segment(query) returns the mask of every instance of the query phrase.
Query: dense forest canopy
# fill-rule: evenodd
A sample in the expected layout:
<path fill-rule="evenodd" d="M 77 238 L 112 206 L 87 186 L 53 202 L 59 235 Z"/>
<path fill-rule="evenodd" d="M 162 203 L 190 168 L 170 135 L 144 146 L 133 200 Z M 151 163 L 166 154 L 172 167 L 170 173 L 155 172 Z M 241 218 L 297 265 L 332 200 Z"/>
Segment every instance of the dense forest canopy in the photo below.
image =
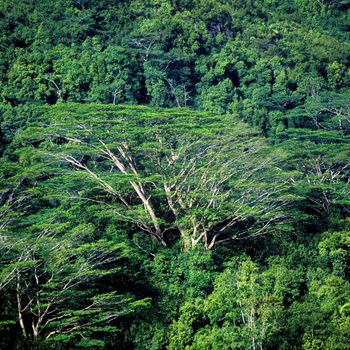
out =
<path fill-rule="evenodd" d="M 350 4 L 349 0 L 246 0 L 145 0 L 101 1 L 89 0 L 25 1 L 1 0 L 0 9 L 0 349 L 103 349 L 170 350 L 263 349 L 350 350 Z"/>
<path fill-rule="evenodd" d="M 47 103 L 53 104 L 58 101 L 147 104 L 165 107 L 192 107 L 217 113 L 232 113 L 261 128 L 265 133 L 278 132 L 287 127 L 318 127 L 323 119 L 336 115 L 338 110 L 349 106 L 349 22 L 349 1 L 297 0 L 290 1 L 192 0 L 167 1 L 163 0 L 133 1 L 82 1 L 64 0 L 46 2 L 36 1 L 13 1 L 3 0 L 0 5 L 1 31 L 1 94 L 3 114 L 2 130 L 6 136 L 9 127 L 15 128 L 24 118 L 9 117 L 17 114 L 30 115 L 30 111 L 20 109 L 27 105 Z"/>

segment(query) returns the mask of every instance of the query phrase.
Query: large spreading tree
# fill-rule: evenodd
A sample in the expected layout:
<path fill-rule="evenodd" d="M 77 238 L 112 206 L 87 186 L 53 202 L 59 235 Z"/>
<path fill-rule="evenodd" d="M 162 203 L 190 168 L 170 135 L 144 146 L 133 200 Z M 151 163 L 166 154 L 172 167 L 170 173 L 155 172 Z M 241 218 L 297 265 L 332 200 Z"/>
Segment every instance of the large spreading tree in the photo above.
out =
<path fill-rule="evenodd" d="M 279 166 L 283 156 L 281 152 L 268 146 L 258 133 L 245 125 L 227 117 L 172 110 L 165 112 L 141 107 L 137 109 L 101 107 L 93 110 L 88 107 L 73 105 L 53 109 L 17 136 L 17 142 L 27 145 L 16 150 L 20 157 L 24 156 L 41 175 L 48 177 L 47 184 L 60 183 L 50 194 L 58 198 L 64 196 L 77 200 L 96 202 L 122 221 L 131 223 L 134 228 L 150 235 L 165 246 L 179 237 L 184 248 L 188 250 L 201 243 L 209 250 L 219 243 L 234 239 L 241 239 L 263 234 L 272 225 L 276 225 L 284 221 L 283 208 L 293 197 L 284 193 L 292 181 L 295 174 L 282 171 Z"/>

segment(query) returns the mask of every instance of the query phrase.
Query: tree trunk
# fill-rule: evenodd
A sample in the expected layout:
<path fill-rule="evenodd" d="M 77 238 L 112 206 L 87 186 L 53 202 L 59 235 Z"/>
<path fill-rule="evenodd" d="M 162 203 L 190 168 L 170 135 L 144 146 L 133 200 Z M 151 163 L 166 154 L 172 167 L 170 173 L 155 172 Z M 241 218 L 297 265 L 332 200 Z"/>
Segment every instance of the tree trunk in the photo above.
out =
<path fill-rule="evenodd" d="M 19 271 L 17 271 L 17 275 L 16 292 L 16 297 L 17 303 L 18 317 L 19 321 L 23 336 L 25 337 L 27 336 L 24 322 L 22 312 L 21 298 L 20 291 L 20 275 Z"/>

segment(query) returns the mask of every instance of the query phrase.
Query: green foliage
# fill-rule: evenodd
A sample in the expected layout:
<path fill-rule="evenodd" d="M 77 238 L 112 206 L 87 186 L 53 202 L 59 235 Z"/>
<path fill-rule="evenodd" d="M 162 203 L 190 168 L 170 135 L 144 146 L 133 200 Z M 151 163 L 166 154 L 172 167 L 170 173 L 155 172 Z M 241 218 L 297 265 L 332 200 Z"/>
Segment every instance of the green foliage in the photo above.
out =
<path fill-rule="evenodd" d="M 211 250 L 218 243 L 239 238 L 259 235 L 283 219 L 282 208 L 293 200 L 293 195 L 285 194 L 295 173 L 283 172 L 278 166 L 283 158 L 283 152 L 268 146 L 254 131 L 247 130 L 244 124 L 236 123 L 229 118 L 183 111 L 163 112 L 146 108 L 135 109 L 116 107 L 84 107 L 66 104 L 53 109 L 18 135 L 12 144 L 17 148 L 14 152 L 20 163 L 41 172 L 43 176 L 49 173 L 61 173 L 60 177 L 52 176 L 42 184 L 49 184 L 56 189 L 50 195 L 73 197 L 83 200 L 101 201 L 101 190 L 110 197 L 107 208 L 121 220 L 129 223 L 160 241 L 164 246 L 173 242 L 176 235 L 180 235 L 185 250 L 193 249 L 199 243 Z M 172 237 L 166 234 L 172 230 Z M 64 189 L 56 182 L 63 183 Z M 264 161 L 257 163 L 263 157 Z"/>
<path fill-rule="evenodd" d="M 2 347 L 20 347 L 35 341 L 37 348 L 60 348 L 211 349 L 244 349 L 248 348 L 289 349 L 291 344 L 296 348 L 345 348 L 348 341 L 349 238 L 348 199 L 349 153 L 348 136 L 343 129 L 334 130 L 325 124 L 324 130 L 284 129 L 268 142 L 254 130 L 230 117 L 179 109 L 158 109 L 141 106 L 87 105 L 63 103 L 52 107 L 23 107 L 23 113 L 28 113 L 28 120 L 16 125 L 15 119 L 20 107 L 8 108 L 4 114 L 15 135 L 1 159 L 0 246 L 2 261 L 0 272 L 1 334 L 18 334 L 3 340 Z"/>
<path fill-rule="evenodd" d="M 88 341 L 94 348 L 104 348 L 108 334 L 115 332 L 118 327 L 117 320 L 148 305 L 148 298 L 136 298 L 133 293 L 123 291 L 116 282 L 119 280 L 126 280 L 126 272 L 123 270 L 132 254 L 126 244 L 103 239 L 98 231 L 98 227 L 91 223 L 86 215 L 76 216 L 77 210 L 83 214 L 84 206 L 71 206 L 68 201 L 57 201 L 49 197 L 45 187 L 37 188 L 35 181 L 37 174 L 18 170 L 13 176 L 10 169 L 3 173 L 0 212 L 2 218 L 0 236 L 1 267 L 0 267 L 0 287 L 3 300 L 12 304 L 15 300 L 19 311 L 16 325 L 19 326 L 23 337 L 29 342 L 41 342 L 49 348 L 52 342 L 71 348 L 76 341 L 80 346 L 86 346 Z M 13 322 L 7 320 L 2 329 L 6 333 L 14 330 Z M 79 343 L 82 338 L 85 345 Z"/>
<path fill-rule="evenodd" d="M 3 19 L 1 46 L 4 52 L 0 79 L 2 101 L 13 106 L 33 101 L 53 104 L 60 101 L 116 103 L 148 103 L 153 106 L 184 107 L 190 106 L 217 113 L 238 113 L 240 117 L 267 132 L 274 133 L 284 127 L 310 125 L 299 112 L 308 108 L 308 100 L 331 95 L 338 100 L 345 94 L 350 82 L 348 54 L 349 46 L 348 25 L 349 3 L 334 1 L 222 1 L 151 1 L 127 0 L 114 5 L 107 1 L 94 2 L 62 0 L 48 7 L 37 1 L 21 4 L 3 1 L 0 10 Z"/>
<path fill-rule="evenodd" d="M 350 81 L 349 44 L 350 2 L 329 0 L 214 0 L 130 0 L 118 1 L 94 0 L 20 1 L 3 0 L 0 4 L 0 349 L 135 349 L 139 350 L 266 349 L 350 349 L 349 190 Z"/>

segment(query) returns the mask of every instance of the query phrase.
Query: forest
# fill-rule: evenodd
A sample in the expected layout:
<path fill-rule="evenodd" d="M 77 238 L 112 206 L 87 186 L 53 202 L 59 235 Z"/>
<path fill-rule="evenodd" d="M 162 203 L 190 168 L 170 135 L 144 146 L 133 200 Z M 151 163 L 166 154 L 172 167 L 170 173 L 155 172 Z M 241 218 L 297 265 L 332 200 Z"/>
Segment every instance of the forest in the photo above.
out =
<path fill-rule="evenodd" d="M 127 350 L 350 350 L 350 0 L 319 0 L 1 0 L 0 7 L 0 350 L 120 349 Z"/>

